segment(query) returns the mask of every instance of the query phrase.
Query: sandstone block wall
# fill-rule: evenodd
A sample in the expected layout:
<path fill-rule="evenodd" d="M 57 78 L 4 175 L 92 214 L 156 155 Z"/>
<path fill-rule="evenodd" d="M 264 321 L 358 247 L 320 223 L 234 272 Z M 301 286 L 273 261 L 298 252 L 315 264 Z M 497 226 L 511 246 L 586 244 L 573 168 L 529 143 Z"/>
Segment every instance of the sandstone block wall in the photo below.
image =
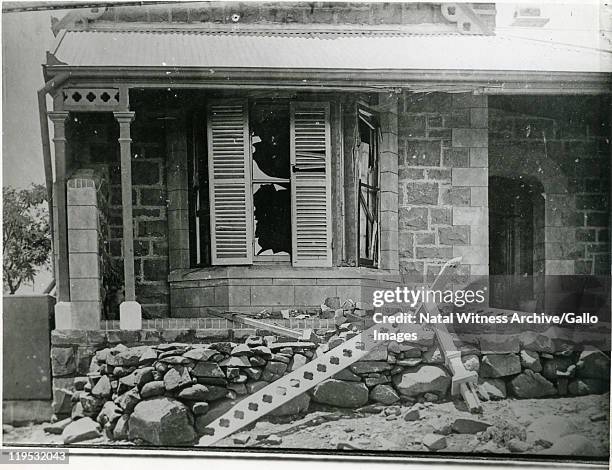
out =
<path fill-rule="evenodd" d="M 490 109 L 490 174 L 511 177 L 532 177 L 542 184 L 545 194 L 545 211 L 544 230 L 537 241 L 543 244 L 544 258 L 535 266 L 535 271 L 543 271 L 547 274 L 576 274 L 609 275 L 610 271 L 610 178 L 610 149 L 608 124 L 599 120 L 595 126 L 587 121 L 561 115 L 556 119 L 503 110 L 499 107 Z"/>
<path fill-rule="evenodd" d="M 460 272 L 467 275 L 488 275 L 488 116 L 487 97 L 468 94 L 449 94 L 445 93 L 413 94 L 405 93 L 400 100 L 399 131 L 399 253 L 401 272 L 415 280 L 431 281 L 439 271 L 441 264 L 454 256 L 463 256 L 463 263 Z"/>

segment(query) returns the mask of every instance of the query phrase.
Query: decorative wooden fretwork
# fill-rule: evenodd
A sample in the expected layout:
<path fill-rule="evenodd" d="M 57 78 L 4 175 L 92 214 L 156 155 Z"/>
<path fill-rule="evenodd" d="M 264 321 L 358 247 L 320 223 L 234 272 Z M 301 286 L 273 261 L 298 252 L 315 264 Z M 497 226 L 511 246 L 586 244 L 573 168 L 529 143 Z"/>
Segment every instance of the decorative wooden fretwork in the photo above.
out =
<path fill-rule="evenodd" d="M 120 103 L 120 90 L 117 88 L 65 88 L 62 90 L 63 96 L 63 103 L 64 109 L 69 110 L 104 111 L 119 109 Z"/>

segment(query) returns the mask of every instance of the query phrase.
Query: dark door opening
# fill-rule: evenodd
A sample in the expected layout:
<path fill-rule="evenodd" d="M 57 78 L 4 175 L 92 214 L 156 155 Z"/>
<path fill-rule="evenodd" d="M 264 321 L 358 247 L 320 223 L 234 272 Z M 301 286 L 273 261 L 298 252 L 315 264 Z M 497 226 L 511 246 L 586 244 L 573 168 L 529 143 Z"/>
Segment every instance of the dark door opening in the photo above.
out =
<path fill-rule="evenodd" d="M 542 272 L 544 256 L 544 218 L 543 189 L 540 183 L 535 181 L 531 182 L 526 178 L 495 177 L 489 178 L 489 219 L 490 296 L 490 306 L 523 310 L 534 310 L 537 304 L 537 289 L 534 275 Z"/>

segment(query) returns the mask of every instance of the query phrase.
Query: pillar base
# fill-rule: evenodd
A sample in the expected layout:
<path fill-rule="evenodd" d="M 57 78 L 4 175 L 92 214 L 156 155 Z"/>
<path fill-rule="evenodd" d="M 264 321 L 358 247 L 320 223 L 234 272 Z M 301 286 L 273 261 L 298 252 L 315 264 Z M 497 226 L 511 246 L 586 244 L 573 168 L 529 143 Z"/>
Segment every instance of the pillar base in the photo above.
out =
<path fill-rule="evenodd" d="M 72 303 L 70 302 L 61 301 L 56 303 L 54 307 L 55 327 L 56 330 L 69 330 L 73 329 L 72 308 Z"/>
<path fill-rule="evenodd" d="M 141 306 L 138 302 L 134 301 L 125 301 L 120 304 L 120 328 L 123 330 L 138 330 L 142 329 L 142 311 Z"/>

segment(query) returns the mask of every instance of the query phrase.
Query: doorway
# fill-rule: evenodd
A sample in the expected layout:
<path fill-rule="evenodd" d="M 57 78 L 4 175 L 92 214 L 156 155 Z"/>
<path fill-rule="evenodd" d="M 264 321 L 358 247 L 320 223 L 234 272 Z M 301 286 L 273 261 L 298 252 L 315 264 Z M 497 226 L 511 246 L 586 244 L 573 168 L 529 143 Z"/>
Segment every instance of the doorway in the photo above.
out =
<path fill-rule="evenodd" d="M 494 307 L 532 311 L 536 308 L 539 288 L 538 277 L 543 274 L 544 256 L 544 206 L 543 187 L 540 183 L 527 177 L 521 176 L 515 178 L 492 176 L 489 180 L 489 228 L 490 290 L 490 305 Z"/>

